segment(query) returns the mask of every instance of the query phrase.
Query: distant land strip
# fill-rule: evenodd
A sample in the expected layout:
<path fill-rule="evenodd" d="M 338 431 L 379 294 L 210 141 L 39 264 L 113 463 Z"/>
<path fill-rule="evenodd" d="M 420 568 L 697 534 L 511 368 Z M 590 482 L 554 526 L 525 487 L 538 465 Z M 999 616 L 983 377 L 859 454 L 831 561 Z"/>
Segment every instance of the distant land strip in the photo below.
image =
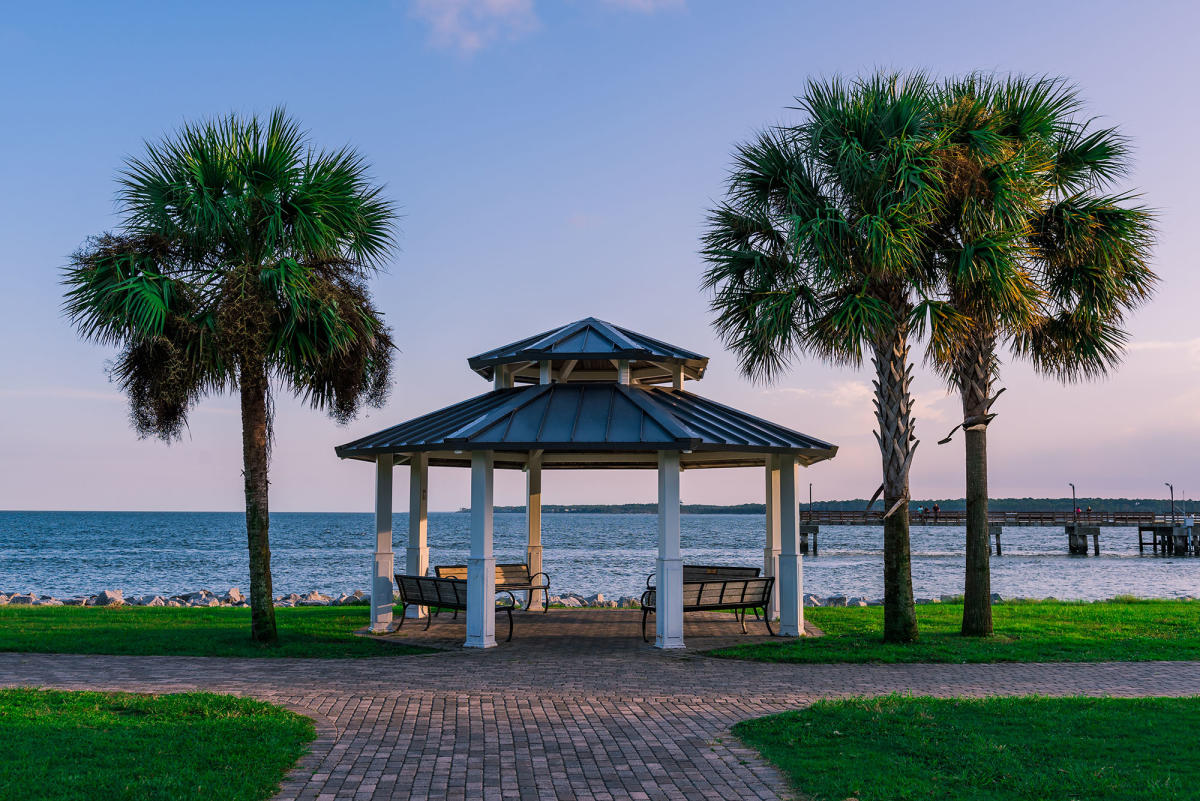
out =
<path fill-rule="evenodd" d="M 1170 502 L 1166 499 L 1144 499 L 1080 497 L 1074 503 L 1082 509 L 1090 508 L 1097 513 L 1169 512 Z M 542 504 L 543 513 L 617 514 L 657 514 L 657 505 L 653 503 L 631 503 L 627 504 Z M 1072 498 L 998 498 L 989 500 L 989 510 L 993 512 L 1035 512 L 1072 511 Z M 765 515 L 765 506 L 762 502 L 730 505 L 682 504 L 681 511 L 685 514 L 742 514 Z M 817 510 L 860 511 L 866 507 L 867 499 L 857 499 L 813 502 L 812 509 Z M 912 500 L 909 508 L 915 511 L 920 507 L 930 508 L 936 503 L 943 511 L 965 510 L 965 499 L 946 499 Z M 495 513 L 525 513 L 525 505 L 517 506 L 495 506 Z M 1183 500 L 1176 500 L 1176 512 L 1186 512 Z M 808 503 L 801 501 L 800 508 L 807 509 Z M 1192 510 L 1193 502 L 1187 501 L 1187 510 Z M 459 512 L 471 511 L 464 507 Z"/>

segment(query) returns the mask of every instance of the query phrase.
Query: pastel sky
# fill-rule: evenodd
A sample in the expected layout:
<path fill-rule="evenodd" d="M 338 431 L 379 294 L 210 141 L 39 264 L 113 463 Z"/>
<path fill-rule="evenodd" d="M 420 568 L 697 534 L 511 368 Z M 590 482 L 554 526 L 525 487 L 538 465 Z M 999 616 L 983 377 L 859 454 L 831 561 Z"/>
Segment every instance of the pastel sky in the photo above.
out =
<path fill-rule="evenodd" d="M 285 104 L 321 145 L 359 147 L 404 213 L 400 254 L 373 286 L 400 347 L 391 402 L 343 428 L 281 396 L 271 479 L 274 510 L 371 510 L 371 467 L 336 460 L 332 446 L 489 389 L 464 361 L 470 355 L 577 318 L 595 315 L 712 356 L 709 375 L 695 390 L 840 445 L 839 457 L 802 473 L 819 498 L 869 497 L 879 482 L 867 375 L 802 360 L 774 387 L 747 383 L 712 333 L 697 249 L 706 209 L 721 193 L 732 147 L 762 126 L 795 118 L 787 109 L 808 78 L 888 68 L 950 74 L 979 69 L 1065 75 L 1080 85 L 1090 111 L 1132 138 L 1136 160 L 1128 184 L 1161 212 L 1155 266 L 1163 280 L 1158 298 L 1132 320 L 1133 343 L 1122 371 L 1102 383 L 1067 387 L 1039 380 L 1022 364 L 1005 364 L 990 444 L 993 496 L 1063 496 L 1072 480 L 1084 495 L 1163 496 L 1170 480 L 1181 494 L 1200 493 L 1200 270 L 1194 132 L 1200 129 L 1198 11 L 1195 3 L 946 3 L 454 0 L 252 3 L 27 3 L 9 6 L 0 23 L 0 187 L 0 509 L 133 509 L 234 510 L 242 508 L 238 416 L 232 398 L 213 398 L 196 411 L 184 442 L 138 441 L 127 422 L 127 406 L 105 375 L 111 350 L 80 342 L 61 314 L 60 269 L 81 241 L 114 225 L 114 176 L 125 157 L 189 119 Z M 914 497 L 962 497 L 962 442 L 936 445 L 958 418 L 958 404 L 929 373 L 917 371 L 919 449 L 911 478 Z M 650 501 L 656 489 L 652 473 L 550 473 L 543 498 L 549 503 Z M 762 500 L 761 470 L 687 472 L 682 483 L 685 502 L 729 503 Z M 468 503 L 466 472 L 433 470 L 430 508 L 453 509 Z M 522 475 L 500 474 L 496 501 L 520 503 Z"/>

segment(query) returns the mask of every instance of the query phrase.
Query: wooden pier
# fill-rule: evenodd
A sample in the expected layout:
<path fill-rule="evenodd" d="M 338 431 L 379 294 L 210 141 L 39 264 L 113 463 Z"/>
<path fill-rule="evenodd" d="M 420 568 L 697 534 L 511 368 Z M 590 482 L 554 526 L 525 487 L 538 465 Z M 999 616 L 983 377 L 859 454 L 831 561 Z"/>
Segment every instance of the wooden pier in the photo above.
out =
<path fill-rule="evenodd" d="M 1054 527 L 1078 524 L 1085 526 L 1116 527 L 1131 527 L 1172 524 L 1170 515 L 1150 513 L 1119 513 L 1081 512 L 1077 517 L 1070 511 L 1034 512 L 988 512 L 989 524 L 1008 526 L 1037 526 Z M 811 510 L 799 508 L 799 522 L 829 526 L 850 525 L 882 525 L 883 510 Z M 942 510 L 936 514 L 928 511 L 924 513 L 910 512 L 910 525 L 949 526 L 966 526 L 966 513 L 962 510 Z M 1182 525 L 1184 517 L 1176 514 L 1176 525 Z"/>
<path fill-rule="evenodd" d="M 1139 553 L 1144 553 L 1145 544 L 1151 545 L 1153 553 L 1161 553 L 1165 555 L 1188 555 L 1192 553 L 1200 554 L 1200 528 L 1168 523 L 1152 523 L 1138 525 L 1138 541 Z M 1149 540 L 1144 539 L 1146 534 L 1151 535 Z"/>
<path fill-rule="evenodd" d="M 1068 552 L 1077 555 L 1087 555 L 1089 538 L 1095 555 L 1099 555 L 1100 527 L 1137 527 L 1139 552 L 1144 553 L 1145 545 L 1151 545 L 1153 553 L 1168 555 L 1200 555 L 1200 527 L 1187 524 L 1191 518 L 1151 513 L 1116 513 L 1084 512 L 1077 515 L 1070 512 L 990 512 L 988 516 L 989 544 L 993 543 L 996 556 L 1002 555 L 1001 535 L 1005 526 L 1050 527 L 1063 527 L 1068 539 Z M 806 532 L 802 545 L 805 554 L 811 537 L 812 551 L 816 556 L 817 531 L 820 526 L 883 526 L 883 512 L 879 510 L 811 510 L 800 508 L 799 520 Z M 937 512 L 910 512 L 910 524 L 917 526 L 966 526 L 966 513 L 962 509 Z"/>

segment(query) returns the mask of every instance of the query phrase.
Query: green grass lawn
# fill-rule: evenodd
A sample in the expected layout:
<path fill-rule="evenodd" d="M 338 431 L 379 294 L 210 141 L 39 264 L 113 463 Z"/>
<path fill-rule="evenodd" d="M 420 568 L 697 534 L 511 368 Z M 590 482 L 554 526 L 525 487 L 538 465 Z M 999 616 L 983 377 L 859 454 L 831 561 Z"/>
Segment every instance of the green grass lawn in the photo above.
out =
<path fill-rule="evenodd" d="M 818 702 L 806 709 L 744 722 L 733 727 L 735 735 L 758 750 L 787 776 L 794 786 L 815 801 L 905 801 L 909 799 L 945 799 L 991 801 L 1095 800 L 1164 801 L 1200 797 L 1200 751 L 1196 746 L 1200 722 L 1200 699 L 993 698 L 982 700 L 893 697 Z"/>
<path fill-rule="evenodd" d="M 818 663 L 977 662 L 1012 662 L 1200 660 L 1200 601 L 1113 601 L 1093 603 L 1045 602 L 1000 603 L 993 606 L 995 636 L 987 638 L 966 638 L 959 635 L 963 607 L 958 604 L 918 605 L 920 641 L 906 645 L 886 645 L 881 642 L 882 608 L 806 608 L 806 618 L 825 632 L 825 636 L 728 647 L 710 652 L 714 656 L 776 662 Z"/>
<path fill-rule="evenodd" d="M 213 801 L 259 801 L 273 796 L 287 771 L 297 762 L 314 736 L 312 721 L 284 709 L 252 700 L 202 693 L 155 696 L 133 694 L 0 689 L 0 798 L 28 801 L 159 801 Z"/>
<path fill-rule="evenodd" d="M 259 657 L 364 657 L 430 653 L 429 648 L 396 643 L 382 643 L 352 634 L 369 623 L 368 607 L 317 607 L 276 609 L 279 646 L 266 648 L 252 644 L 249 638 L 250 616 L 248 608 L 94 607 L 22 607 L 0 606 L 0 651 L 109 654 Z"/>

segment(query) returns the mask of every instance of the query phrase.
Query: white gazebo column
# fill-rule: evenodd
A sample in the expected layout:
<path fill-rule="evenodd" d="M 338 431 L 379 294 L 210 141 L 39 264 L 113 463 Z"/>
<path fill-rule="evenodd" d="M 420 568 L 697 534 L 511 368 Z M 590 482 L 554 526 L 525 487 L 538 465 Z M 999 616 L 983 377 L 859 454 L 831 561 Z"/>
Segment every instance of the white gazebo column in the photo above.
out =
<path fill-rule="evenodd" d="M 507 365 L 497 365 L 494 369 L 494 389 L 496 390 L 513 387 L 512 376 Z"/>
<path fill-rule="evenodd" d="M 372 632 L 379 633 L 387 632 L 392 621 L 394 568 L 394 559 L 392 543 L 393 467 L 393 455 L 381 454 L 376 457 L 376 499 L 375 506 L 376 540 L 371 587 L 371 613 L 370 628 Z"/>
<path fill-rule="evenodd" d="M 467 635 L 465 645 L 469 647 L 486 648 L 495 647 L 495 559 L 493 549 L 493 486 L 494 480 L 493 453 L 489 451 L 474 451 L 471 455 L 471 509 L 470 554 L 468 561 L 467 607 L 466 616 Z"/>
<path fill-rule="evenodd" d="M 779 457 L 780 488 L 779 499 L 781 538 L 782 547 L 778 565 L 779 577 L 780 635 L 785 636 L 802 636 L 804 631 L 803 590 L 803 573 L 802 558 L 799 553 L 798 508 L 796 492 L 796 461 L 794 456 L 787 454 Z"/>
<path fill-rule="evenodd" d="M 541 521 L 542 517 L 541 499 L 542 483 L 541 451 L 530 453 L 527 470 L 527 553 L 526 557 L 530 576 L 542 571 Z M 543 608 L 544 595 L 540 592 L 531 591 L 527 593 L 526 608 L 531 610 Z"/>
<path fill-rule="evenodd" d="M 659 551 L 656 580 L 657 595 L 656 624 L 656 646 L 660 648 L 683 648 L 683 580 L 680 541 L 680 455 L 678 451 L 660 451 L 658 457 L 658 481 Z"/>
<path fill-rule="evenodd" d="M 779 456 L 772 455 L 767 458 L 765 474 L 766 479 L 765 498 L 766 532 L 763 575 L 776 577 L 766 612 L 768 619 L 777 619 L 779 615 L 779 573 L 778 569 L 780 552 L 780 479 Z"/>
<path fill-rule="evenodd" d="M 406 552 L 406 574 L 416 576 L 425 576 L 428 570 L 429 556 L 427 538 L 428 470 L 428 454 L 416 453 L 411 456 L 410 464 L 408 545 Z M 407 611 L 407 616 L 413 618 L 423 617 L 429 611 L 424 606 L 410 606 Z"/>

